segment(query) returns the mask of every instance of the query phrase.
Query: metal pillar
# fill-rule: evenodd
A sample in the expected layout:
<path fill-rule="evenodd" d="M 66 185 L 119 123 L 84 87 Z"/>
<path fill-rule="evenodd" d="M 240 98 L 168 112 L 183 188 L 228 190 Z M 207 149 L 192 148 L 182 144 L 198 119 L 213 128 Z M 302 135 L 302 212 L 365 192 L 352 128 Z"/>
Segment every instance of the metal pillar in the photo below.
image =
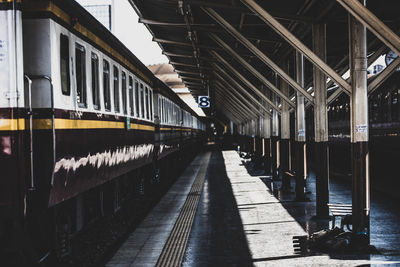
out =
<path fill-rule="evenodd" d="M 264 119 L 263 126 L 263 136 L 264 160 L 264 167 L 266 174 L 270 174 L 271 172 L 271 156 L 272 158 L 271 149 L 271 118 L 269 115 L 265 115 L 263 119 Z"/>
<path fill-rule="evenodd" d="M 327 101 L 326 78 L 325 74 L 320 70 L 314 66 L 314 77 L 315 99 L 314 111 L 315 133 L 315 150 L 314 157 L 316 177 L 316 215 L 319 217 L 329 217 L 329 210 L 327 205 L 329 202 L 329 158 L 328 135 Z M 326 26 L 323 24 L 314 24 L 312 28 L 313 32 L 313 47 L 314 51 L 321 59 L 326 60 Z"/>
<path fill-rule="evenodd" d="M 250 122 L 251 132 L 250 138 L 251 136 L 252 152 L 253 154 L 256 153 L 256 137 L 257 133 L 256 128 L 257 128 L 256 124 L 256 120 L 252 119 Z"/>
<path fill-rule="evenodd" d="M 274 111 L 273 109 L 272 118 L 272 134 L 271 141 L 272 145 L 271 148 L 272 160 L 272 177 L 275 181 L 279 179 L 279 173 L 278 171 L 280 167 L 280 158 L 279 153 L 280 155 L 279 128 L 279 119 L 278 114 L 275 109 Z M 277 105 L 277 96 L 273 94 L 272 99 Z M 277 80 L 277 75 L 276 77 L 276 82 Z"/>
<path fill-rule="evenodd" d="M 306 140 L 305 131 L 306 129 L 304 96 L 298 93 L 297 92 L 296 101 L 297 101 L 296 114 L 295 130 L 296 134 L 295 139 L 295 153 L 296 161 L 295 165 L 296 173 L 296 187 L 295 185 L 296 199 L 299 200 L 305 200 L 305 189 L 307 173 L 306 146 Z M 296 51 L 296 79 L 299 84 L 304 87 L 304 58 L 302 54 Z"/>
<path fill-rule="evenodd" d="M 260 134 L 259 128 L 260 126 L 259 122 L 259 117 L 257 117 L 253 122 L 253 128 L 254 126 L 253 135 L 253 146 L 254 156 L 255 156 L 254 160 L 256 167 L 259 167 L 260 163 L 261 156 L 261 152 L 259 142 L 260 144 L 260 138 L 259 134 Z"/>
<path fill-rule="evenodd" d="M 280 166 L 282 177 L 282 191 L 290 191 L 291 187 L 291 182 L 289 174 L 290 170 L 290 127 L 290 114 L 289 110 L 290 106 L 286 102 L 282 101 L 281 104 L 281 130 L 280 153 Z M 281 91 L 285 96 L 289 97 L 289 85 L 281 78 L 280 87 Z M 288 61 L 284 61 L 283 68 L 282 68 L 287 74 L 289 69 L 288 66 Z"/>
<path fill-rule="evenodd" d="M 249 154 L 250 153 L 252 152 L 251 131 L 251 121 L 249 121 L 251 120 L 247 121 L 246 126 L 247 124 L 246 138 L 245 143 L 246 141 L 246 150 Z"/>
<path fill-rule="evenodd" d="M 367 82 L 367 65 L 366 30 L 365 26 L 349 15 L 350 68 L 352 89 L 351 104 L 351 134 L 352 156 L 352 207 L 353 233 L 365 232 L 369 236 L 370 195 L 369 192 L 369 159 L 368 142 L 369 138 L 368 133 L 368 99 L 367 95 L 368 91 Z"/>

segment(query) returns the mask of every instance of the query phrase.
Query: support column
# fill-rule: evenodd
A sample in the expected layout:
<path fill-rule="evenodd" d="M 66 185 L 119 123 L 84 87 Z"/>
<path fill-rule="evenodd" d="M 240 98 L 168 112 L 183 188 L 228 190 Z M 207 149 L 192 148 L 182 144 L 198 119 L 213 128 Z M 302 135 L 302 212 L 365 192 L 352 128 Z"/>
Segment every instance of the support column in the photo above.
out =
<path fill-rule="evenodd" d="M 245 122 L 243 121 L 241 125 L 243 126 L 241 126 L 242 130 L 240 139 L 241 141 L 240 140 L 241 143 L 241 152 L 246 152 L 245 142 L 246 126 Z"/>
<path fill-rule="evenodd" d="M 258 135 L 258 141 L 257 148 L 259 152 L 260 157 L 260 161 L 262 162 L 262 158 L 264 153 L 263 138 L 263 123 L 264 121 L 263 116 L 259 116 L 258 119 L 258 129 L 257 127 Z"/>
<path fill-rule="evenodd" d="M 295 165 L 296 173 L 296 184 L 295 188 L 296 196 L 296 200 L 302 200 L 306 199 L 305 192 L 307 173 L 306 146 L 306 139 L 305 132 L 306 130 L 304 96 L 297 92 L 296 98 L 297 106 L 296 106 L 295 139 L 295 153 L 296 161 Z M 304 58 L 302 54 L 296 51 L 296 79 L 299 84 L 304 88 Z"/>
<path fill-rule="evenodd" d="M 351 104 L 351 134 L 352 156 L 352 215 L 353 233 L 366 233 L 369 240 L 370 219 L 369 221 L 370 211 L 370 194 L 369 190 L 370 186 L 369 175 L 369 156 L 368 143 L 369 139 L 368 132 L 368 102 L 367 71 L 367 59 L 366 30 L 365 26 L 349 15 L 350 68 L 352 89 Z M 361 1 L 364 5 L 366 1 Z"/>
<path fill-rule="evenodd" d="M 281 130 L 280 157 L 280 161 L 281 165 L 280 167 L 282 175 L 282 191 L 290 191 L 291 187 L 291 182 L 290 178 L 291 178 L 288 174 L 290 171 L 290 118 L 289 105 L 285 102 L 281 100 Z M 280 87 L 281 91 L 285 96 L 289 96 L 289 85 L 281 78 Z M 282 69 L 288 73 L 288 63 L 286 60 Z"/>
<path fill-rule="evenodd" d="M 257 139 L 256 141 L 257 135 L 257 121 L 254 119 L 252 119 L 251 122 L 251 138 L 252 148 L 252 152 L 255 156 L 256 152 L 257 154 L 256 147 L 257 149 L 256 145 Z"/>
<path fill-rule="evenodd" d="M 263 151 L 261 135 L 260 128 L 261 125 L 260 120 L 261 117 L 257 117 L 255 120 L 254 143 L 254 165 L 255 169 L 259 170 L 261 169 L 262 159 L 262 151 Z"/>
<path fill-rule="evenodd" d="M 272 158 L 271 149 L 271 118 L 269 115 L 265 115 L 264 117 L 263 130 L 263 137 L 264 145 L 263 143 L 264 149 L 264 169 L 266 174 L 270 174 L 271 172 L 271 156 Z"/>
<path fill-rule="evenodd" d="M 315 102 L 314 111 L 315 133 L 315 161 L 316 183 L 316 213 L 317 217 L 329 217 L 329 210 L 327 205 L 329 202 L 329 157 L 328 134 L 327 102 L 326 75 L 318 68 L 314 67 L 314 74 Z M 313 32 L 313 47 L 315 54 L 319 56 L 324 61 L 326 61 L 326 26 L 323 24 L 314 24 L 312 28 Z"/>
<path fill-rule="evenodd" d="M 246 141 L 247 151 L 248 153 L 252 153 L 253 147 L 252 136 L 251 121 L 250 119 L 247 123 L 247 128 Z"/>
<path fill-rule="evenodd" d="M 239 151 L 242 152 L 244 151 L 243 144 L 243 137 L 244 129 L 243 122 L 241 122 L 239 126 L 239 133 L 238 140 L 240 148 Z"/>
<path fill-rule="evenodd" d="M 279 137 L 279 119 L 278 114 L 274 109 L 272 112 L 272 135 L 271 139 L 272 147 L 271 145 L 272 163 L 272 176 L 273 180 L 278 180 L 279 178 L 279 172 L 278 172 L 280 165 L 280 159 L 279 155 L 280 150 Z M 275 94 L 272 95 L 272 99 L 276 105 L 277 102 L 277 98 Z"/>

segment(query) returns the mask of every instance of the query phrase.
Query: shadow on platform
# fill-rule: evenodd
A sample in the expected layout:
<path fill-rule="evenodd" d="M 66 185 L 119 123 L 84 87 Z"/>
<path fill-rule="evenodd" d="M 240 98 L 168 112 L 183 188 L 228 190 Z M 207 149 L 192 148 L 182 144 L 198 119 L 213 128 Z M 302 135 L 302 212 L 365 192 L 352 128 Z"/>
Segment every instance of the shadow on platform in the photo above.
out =
<path fill-rule="evenodd" d="M 253 266 L 253 261 L 247 243 L 246 236 L 240 216 L 238 208 L 225 167 L 224 159 L 220 150 L 216 147 L 212 147 L 213 151 L 208 169 L 203 191 L 192 228 L 182 265 L 183 266 Z"/>

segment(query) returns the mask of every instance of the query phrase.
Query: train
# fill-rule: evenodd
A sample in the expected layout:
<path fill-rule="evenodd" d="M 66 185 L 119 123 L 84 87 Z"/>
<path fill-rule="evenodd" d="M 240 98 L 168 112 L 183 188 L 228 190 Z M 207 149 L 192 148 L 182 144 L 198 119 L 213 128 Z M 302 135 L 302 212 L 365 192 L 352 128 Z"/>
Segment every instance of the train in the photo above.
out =
<path fill-rule="evenodd" d="M 96 216 L 117 212 L 127 194 L 134 191 L 138 194 L 147 194 L 155 186 L 185 164 L 185 159 L 200 149 L 205 137 L 206 123 L 191 110 L 173 91 L 157 78 L 111 33 L 75 1 L 57 0 L 46 0 L 32 1 L 11 0 L 0 2 L 0 223 L 0 257 L 21 257 L 28 267 L 45 262 L 51 257 L 63 257 L 69 253 L 70 237 L 81 230 Z"/>
<path fill-rule="evenodd" d="M 369 143 L 370 165 L 371 189 L 396 197 L 398 198 L 397 189 L 400 185 L 397 169 L 397 158 L 400 151 L 400 105 L 399 101 L 400 87 L 400 71 L 396 70 L 378 88 L 368 95 L 369 121 Z M 329 132 L 329 136 L 331 160 L 331 170 L 332 174 L 340 177 L 349 177 L 351 173 L 350 119 L 350 99 L 348 95 L 342 94 L 328 106 Z M 377 76 L 372 74 L 368 79 L 368 83 L 372 82 Z"/>

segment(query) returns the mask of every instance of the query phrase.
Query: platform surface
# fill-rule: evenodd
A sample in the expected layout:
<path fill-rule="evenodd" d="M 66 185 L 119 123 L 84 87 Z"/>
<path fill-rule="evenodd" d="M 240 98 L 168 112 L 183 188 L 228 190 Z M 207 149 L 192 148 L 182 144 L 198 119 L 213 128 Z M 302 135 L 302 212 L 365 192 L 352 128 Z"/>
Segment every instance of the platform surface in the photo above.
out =
<path fill-rule="evenodd" d="M 207 160 L 207 153 L 203 153 L 196 157 L 190 165 L 185 170 L 168 192 L 129 237 L 126 241 L 112 258 L 106 265 L 108 267 L 118 267 L 141 266 L 139 267 L 155 266 L 164 246 L 177 219 L 193 183 L 199 171 L 203 161 Z"/>
<path fill-rule="evenodd" d="M 182 266 L 351 266 L 388 264 L 393 266 L 400 265 L 400 214 L 398 206 L 383 195 L 373 193 L 371 205 L 371 244 L 375 245 L 380 253 L 372 255 L 354 254 L 295 254 L 293 247 L 292 236 L 299 236 L 329 227 L 329 220 L 311 220 L 315 213 L 315 177 L 311 172 L 307 183 L 311 193 L 308 195 L 311 201 L 307 202 L 294 202 L 294 194 L 279 192 L 280 182 L 273 182 L 261 172 L 252 171 L 248 164 L 234 151 L 222 151 L 216 150 L 212 152 L 207 169 L 202 193 L 183 258 Z M 182 206 L 185 198 L 202 162 L 207 157 L 199 155 L 166 196 L 164 201 L 149 215 L 121 248 L 107 266 L 154 266 L 160 254 Z M 331 179 L 330 184 L 330 202 L 351 203 L 351 181 Z"/>

